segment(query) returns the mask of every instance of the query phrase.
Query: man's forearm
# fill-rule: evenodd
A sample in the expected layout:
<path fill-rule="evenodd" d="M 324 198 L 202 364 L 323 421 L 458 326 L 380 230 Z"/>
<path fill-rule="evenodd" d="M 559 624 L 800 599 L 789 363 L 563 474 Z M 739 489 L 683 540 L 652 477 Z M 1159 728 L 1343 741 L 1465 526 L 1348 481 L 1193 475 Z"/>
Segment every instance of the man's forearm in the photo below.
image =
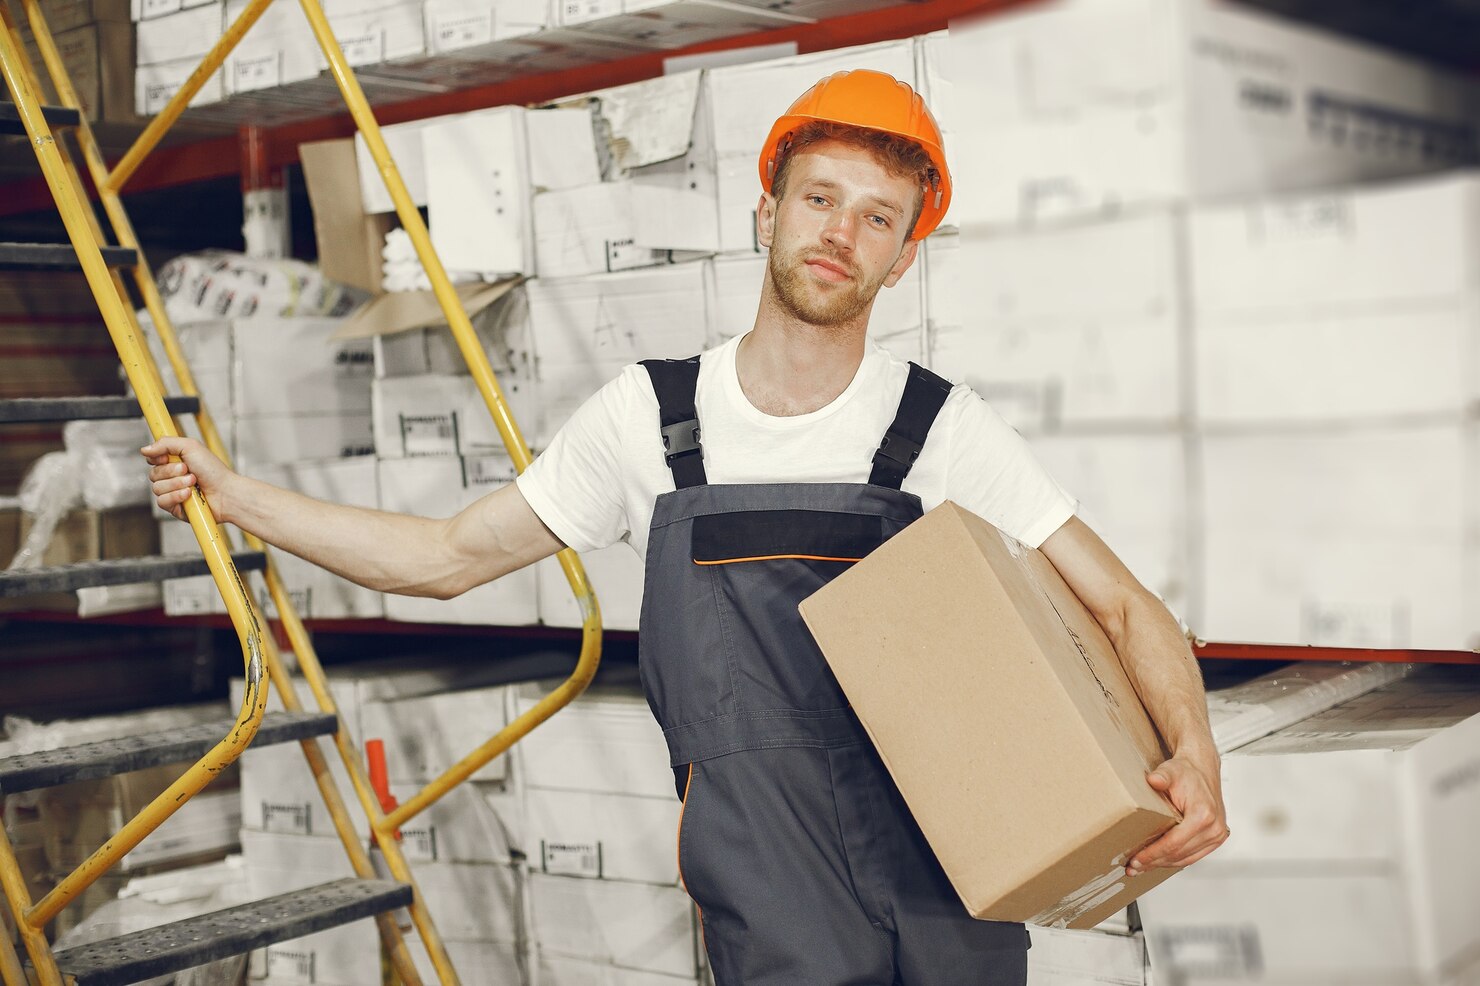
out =
<path fill-rule="evenodd" d="M 367 588 L 400 594 L 445 597 L 462 590 L 443 551 L 446 522 L 325 502 L 239 475 L 222 497 L 221 518 L 273 545 Z"/>
<path fill-rule="evenodd" d="M 1201 673 L 1185 637 L 1174 619 L 1161 602 L 1149 593 L 1139 592 L 1126 605 L 1124 618 L 1110 635 L 1112 643 L 1150 716 L 1173 753 L 1208 763 L 1217 763 L 1217 754 L 1212 740 Z"/>

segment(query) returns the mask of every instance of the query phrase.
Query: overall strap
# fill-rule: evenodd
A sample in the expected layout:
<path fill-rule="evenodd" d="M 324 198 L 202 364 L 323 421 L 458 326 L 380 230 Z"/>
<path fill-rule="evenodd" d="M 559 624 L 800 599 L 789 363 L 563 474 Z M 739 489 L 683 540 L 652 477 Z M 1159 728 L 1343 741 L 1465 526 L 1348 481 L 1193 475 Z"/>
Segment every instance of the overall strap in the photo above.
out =
<path fill-rule="evenodd" d="M 909 374 L 896 415 L 873 458 L 873 467 L 869 480 L 870 485 L 899 489 L 921 451 L 929 431 L 952 388 L 951 382 L 911 361 L 909 365 Z"/>
<path fill-rule="evenodd" d="M 649 373 L 659 404 L 661 431 L 666 461 L 673 475 L 677 490 L 706 484 L 695 398 L 701 358 L 696 356 L 683 360 L 644 360 L 640 363 Z"/>

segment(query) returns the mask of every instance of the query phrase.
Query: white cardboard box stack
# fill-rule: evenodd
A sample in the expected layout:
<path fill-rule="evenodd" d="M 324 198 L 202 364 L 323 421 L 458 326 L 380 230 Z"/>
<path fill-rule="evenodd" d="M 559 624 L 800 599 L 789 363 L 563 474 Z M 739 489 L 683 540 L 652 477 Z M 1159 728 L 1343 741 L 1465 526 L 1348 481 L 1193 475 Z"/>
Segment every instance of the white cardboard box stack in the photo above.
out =
<path fill-rule="evenodd" d="M 1203 436 L 1197 512 L 1202 519 L 1204 618 L 1197 630 L 1213 639 L 1290 641 L 1339 646 L 1460 648 L 1480 644 L 1480 547 L 1476 541 L 1480 479 L 1480 287 L 1475 229 L 1480 228 L 1480 178 L 1467 173 L 1194 209 L 1190 222 L 1199 429 Z M 1435 245 L 1433 251 L 1412 249 L 1419 239 Z"/>
<path fill-rule="evenodd" d="M 1033 451 L 1055 479 L 1080 501 L 1080 515 L 1115 549 L 1136 576 L 1182 617 L 1191 619 L 1192 542 L 1187 480 L 1189 433 L 1187 425 L 1185 286 L 1181 275 L 1183 222 L 1175 213 L 1159 210 L 1119 219 L 987 237 L 939 232 L 924 247 L 931 368 L 951 379 L 969 384 L 1032 443 Z"/>
<path fill-rule="evenodd" d="M 511 460 L 502 453 L 490 453 L 478 455 L 413 457 L 398 459 L 382 459 L 377 463 L 383 507 L 387 510 L 441 519 L 453 516 L 483 497 L 513 481 L 515 473 Z M 539 622 L 538 577 L 535 568 L 528 568 L 474 588 L 451 599 L 386 594 L 386 617 L 414 622 L 509 625 L 525 625 Z"/>
<path fill-rule="evenodd" d="M 1139 904 L 1156 975 L 1189 985 L 1253 983 L 1311 986 L 1434 986 L 1472 982 L 1480 969 L 1480 859 L 1473 836 L 1480 809 L 1480 688 L 1470 670 L 1429 667 L 1236 750 L 1224 759 L 1223 774 L 1232 837 L 1216 854 L 1148 894 Z"/>
<path fill-rule="evenodd" d="M 674 847 L 681 808 L 663 736 L 638 689 L 598 685 L 515 747 L 517 768 L 523 781 L 530 869 L 531 945 L 543 982 L 555 986 L 583 986 L 588 983 L 675 985 L 698 980 L 703 961 L 694 906 L 681 886 Z M 548 692 L 543 685 L 526 685 L 518 692 L 516 708 L 524 712 Z"/>
<path fill-rule="evenodd" d="M 144 117 L 159 112 L 199 64 L 203 55 L 219 40 L 225 27 L 223 0 L 210 0 L 183 4 L 178 0 L 144 0 L 135 3 L 132 12 L 136 24 L 135 45 L 135 112 Z M 220 101 L 225 95 L 224 71 L 218 70 L 210 76 L 190 105 L 198 106 Z"/>
<path fill-rule="evenodd" d="M 499 757 L 402 828 L 402 849 L 413 866 L 436 924 L 453 952 L 472 964 L 464 972 L 488 982 L 522 982 L 524 936 L 523 815 L 507 757 Z M 392 794 L 404 800 L 507 723 L 510 699 L 508 686 L 479 684 L 499 677 L 495 666 L 466 663 L 457 665 L 345 668 L 331 674 L 331 687 L 343 721 L 357 744 L 373 737 L 384 740 Z M 242 758 L 243 844 L 255 896 L 265 896 L 350 875 L 347 860 L 297 744 L 249 750 Z M 307 981 L 352 986 L 379 981 L 378 941 L 373 924 L 363 922 L 265 948 L 254 957 L 253 976 L 275 983 Z M 357 831 L 368 834 L 368 825 L 331 744 L 321 743 Z M 306 705 L 313 704 L 301 679 L 294 682 Z"/>
<path fill-rule="evenodd" d="M 1102 213 L 1140 205 L 1333 185 L 1436 170 L 1474 161 L 1476 87 L 1460 77 L 1368 45 L 1227 4 L 1179 0 L 1062 0 L 1027 11 L 956 26 L 951 41 L 960 45 L 953 110 L 976 124 L 959 132 L 965 174 L 956 222 L 999 224 Z"/>

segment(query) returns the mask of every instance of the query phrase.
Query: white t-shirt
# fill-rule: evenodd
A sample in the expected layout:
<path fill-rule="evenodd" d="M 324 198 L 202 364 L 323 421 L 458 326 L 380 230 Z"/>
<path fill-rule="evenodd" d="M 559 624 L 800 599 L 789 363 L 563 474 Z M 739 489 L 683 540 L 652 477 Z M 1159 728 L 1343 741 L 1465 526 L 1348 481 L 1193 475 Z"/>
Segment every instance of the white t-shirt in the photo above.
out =
<path fill-rule="evenodd" d="M 852 382 L 833 402 L 809 414 L 776 418 L 760 411 L 743 395 L 736 368 L 737 337 L 703 355 L 696 396 L 706 477 L 710 484 L 806 482 L 867 483 L 877 446 L 895 416 L 908 373 L 908 363 L 871 343 Z M 657 400 L 647 370 L 633 363 L 585 403 L 516 482 L 538 517 L 568 546 L 584 552 L 625 540 L 644 558 L 655 498 L 676 488 L 662 448 Z M 1072 516 L 1076 505 L 1035 459 L 1024 440 L 970 388 L 959 384 L 951 392 L 902 488 L 918 496 L 927 511 L 949 498 L 1034 548 Z"/>

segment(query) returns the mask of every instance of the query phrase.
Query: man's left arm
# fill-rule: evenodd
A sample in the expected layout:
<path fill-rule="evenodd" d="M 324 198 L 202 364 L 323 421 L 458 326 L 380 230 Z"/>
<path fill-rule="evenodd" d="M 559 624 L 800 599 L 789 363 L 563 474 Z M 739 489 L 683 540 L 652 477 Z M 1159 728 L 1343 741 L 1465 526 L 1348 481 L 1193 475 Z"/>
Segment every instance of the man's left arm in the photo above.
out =
<path fill-rule="evenodd" d="M 1073 516 L 1039 547 L 1104 629 L 1147 710 L 1173 756 L 1147 775 L 1152 787 L 1165 794 L 1183 816 L 1183 821 L 1135 854 L 1126 868 L 1130 876 L 1158 866 L 1182 867 L 1198 861 L 1226 841 L 1228 834 L 1221 790 L 1220 761 L 1211 733 L 1200 670 L 1181 630 L 1161 601 L 1143 587 L 1093 530 Z"/>

